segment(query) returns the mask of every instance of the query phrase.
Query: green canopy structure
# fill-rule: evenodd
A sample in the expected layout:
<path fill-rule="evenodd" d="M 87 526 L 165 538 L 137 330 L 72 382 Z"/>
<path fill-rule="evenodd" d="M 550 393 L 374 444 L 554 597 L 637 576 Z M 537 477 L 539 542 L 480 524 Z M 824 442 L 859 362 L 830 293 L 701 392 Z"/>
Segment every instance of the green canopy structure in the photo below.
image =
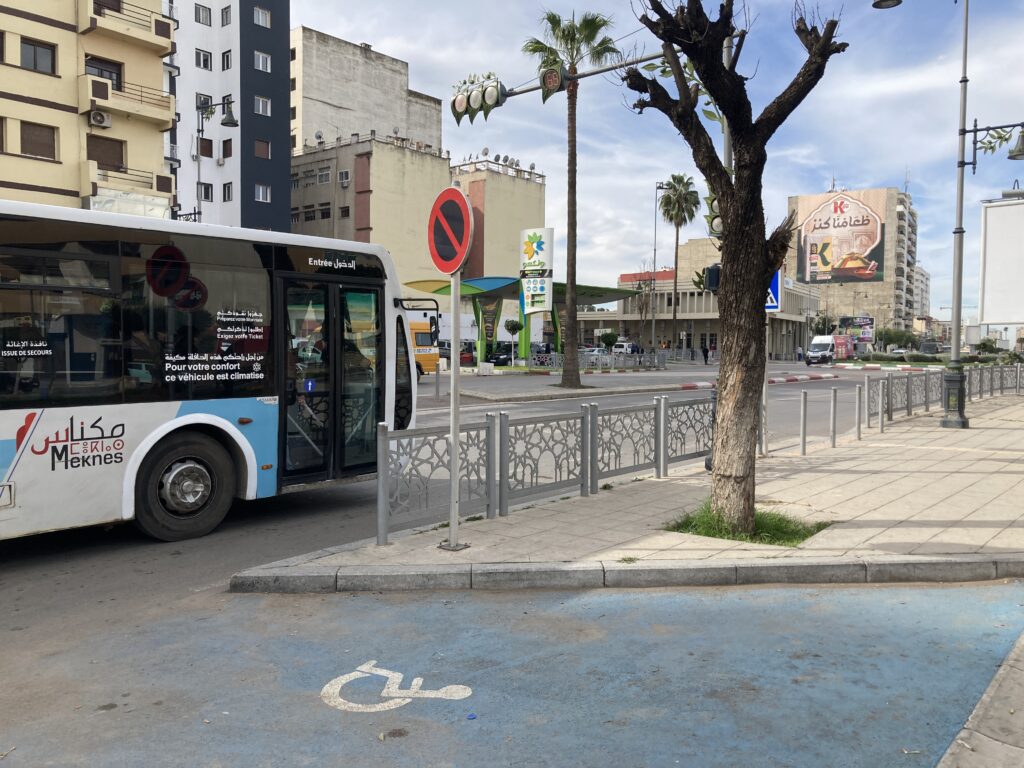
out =
<path fill-rule="evenodd" d="M 461 295 L 471 301 L 478 328 L 477 349 L 477 361 L 482 360 L 489 343 L 493 343 L 496 330 L 494 326 L 501 314 L 503 301 L 516 301 L 519 306 L 519 316 L 524 328 L 519 332 L 517 357 L 528 359 L 532 314 L 524 314 L 519 277 L 482 277 L 463 280 L 461 284 Z M 618 301 L 635 295 L 637 291 L 625 288 L 577 285 L 577 306 L 603 304 Z M 555 330 L 557 351 L 563 352 L 561 328 L 563 323 L 565 303 L 565 283 L 554 282 L 553 287 L 553 301 L 552 322 Z M 450 281 L 443 278 L 408 282 L 406 286 L 420 291 L 437 295 L 451 295 Z M 457 318 L 451 319 L 455 327 Z"/>

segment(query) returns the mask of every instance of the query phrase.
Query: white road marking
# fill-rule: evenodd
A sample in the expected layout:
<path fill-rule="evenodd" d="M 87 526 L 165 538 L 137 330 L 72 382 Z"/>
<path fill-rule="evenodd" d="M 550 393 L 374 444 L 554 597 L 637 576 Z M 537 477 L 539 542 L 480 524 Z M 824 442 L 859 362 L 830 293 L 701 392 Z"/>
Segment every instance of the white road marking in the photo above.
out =
<path fill-rule="evenodd" d="M 327 705 L 343 711 L 370 713 L 396 709 L 409 703 L 415 698 L 435 698 L 453 700 L 465 699 L 472 694 L 472 689 L 462 685 L 449 685 L 436 690 L 422 689 L 423 679 L 419 677 L 413 678 L 409 689 L 400 689 L 404 674 L 377 667 L 374 659 L 361 665 L 354 671 L 330 680 L 321 691 L 321 698 Z M 344 700 L 340 694 L 342 687 L 348 683 L 372 675 L 384 677 L 386 682 L 380 695 L 384 701 L 372 704 L 361 704 Z"/>

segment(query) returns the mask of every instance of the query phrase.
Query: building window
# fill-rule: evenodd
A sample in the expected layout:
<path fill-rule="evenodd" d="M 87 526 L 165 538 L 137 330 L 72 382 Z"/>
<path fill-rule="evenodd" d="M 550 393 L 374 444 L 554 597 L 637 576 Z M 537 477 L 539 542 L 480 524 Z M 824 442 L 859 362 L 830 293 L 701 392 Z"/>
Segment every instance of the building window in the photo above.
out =
<path fill-rule="evenodd" d="M 222 56 L 221 63 L 222 70 L 227 70 L 231 69 L 232 61 L 232 53 L 231 49 L 226 51 L 222 52 Z"/>
<path fill-rule="evenodd" d="M 255 188 L 255 200 L 258 202 L 271 203 L 271 189 L 269 185 L 256 183 Z"/>
<path fill-rule="evenodd" d="M 57 131 L 54 127 L 22 121 L 21 126 L 21 155 L 56 160 L 56 141 Z"/>
<path fill-rule="evenodd" d="M 55 74 L 55 64 L 56 58 L 55 54 L 56 46 L 23 38 L 21 38 L 21 67 L 38 72 L 49 74 Z"/>
<path fill-rule="evenodd" d="M 222 189 L 222 198 L 223 202 L 231 202 L 233 199 L 233 187 L 232 182 L 228 182 L 223 184 Z"/>
<path fill-rule="evenodd" d="M 256 114 L 266 116 L 271 116 L 271 99 L 260 96 L 255 96 L 254 110 Z"/>
<path fill-rule="evenodd" d="M 255 5 L 254 10 L 254 24 L 262 27 L 269 28 L 271 27 L 271 14 L 270 10 Z"/>
<path fill-rule="evenodd" d="M 201 157 L 213 157 L 213 143 L 212 139 L 206 138 L 199 138 L 199 153 Z"/>
<path fill-rule="evenodd" d="M 230 158 L 232 155 L 232 139 L 224 139 L 222 142 L 222 158 Z"/>
<path fill-rule="evenodd" d="M 271 156 L 270 151 L 271 149 L 269 141 L 265 140 L 255 139 L 255 157 L 262 159 L 270 159 Z"/>
<path fill-rule="evenodd" d="M 329 166 L 319 168 L 317 174 L 317 183 L 319 184 L 330 183 L 331 179 L 331 169 Z"/>
<path fill-rule="evenodd" d="M 290 51 L 290 60 L 295 62 L 296 58 L 296 48 L 291 48 Z"/>
<path fill-rule="evenodd" d="M 271 55 L 260 51 L 254 51 L 254 65 L 257 70 L 268 73 L 271 72 Z"/>
<path fill-rule="evenodd" d="M 209 95 L 196 92 L 195 98 L 196 96 L 196 108 L 200 110 L 205 110 L 211 107 L 212 103 L 212 97 Z"/>
<path fill-rule="evenodd" d="M 296 89 L 296 78 L 290 78 L 290 91 L 295 91 Z"/>
<path fill-rule="evenodd" d="M 122 90 L 122 82 L 123 64 L 87 55 L 85 59 L 85 74 L 106 79 L 110 81 L 113 89 L 118 91 Z"/>
<path fill-rule="evenodd" d="M 304 206 L 303 213 L 303 220 L 307 222 L 315 220 L 315 210 L 313 205 L 308 205 Z"/>
<path fill-rule="evenodd" d="M 338 183 L 343 187 L 347 186 L 350 182 L 350 171 L 347 169 L 343 169 L 338 171 Z"/>
<path fill-rule="evenodd" d="M 211 9 L 208 7 L 197 3 L 195 6 L 195 19 L 196 23 L 211 27 Z"/>
<path fill-rule="evenodd" d="M 208 51 L 196 48 L 195 51 L 195 67 L 202 69 L 212 71 L 212 54 Z"/>
<path fill-rule="evenodd" d="M 321 204 L 319 208 L 319 219 L 329 219 L 331 216 L 331 209 L 329 204 Z"/>
<path fill-rule="evenodd" d="M 350 206 L 340 206 L 339 209 L 339 219 L 346 219 L 350 217 Z"/>
<path fill-rule="evenodd" d="M 296 149 L 297 145 L 296 137 L 297 136 L 293 135 L 290 138 L 290 142 L 291 148 L 292 150 Z"/>
<path fill-rule="evenodd" d="M 226 6 L 221 9 L 221 27 L 230 25 L 231 21 L 231 6 Z"/>
<path fill-rule="evenodd" d="M 295 120 L 297 112 L 296 107 L 292 106 L 291 108 L 290 106 L 290 120 Z"/>
<path fill-rule="evenodd" d="M 297 174 L 292 174 L 290 179 L 290 183 L 291 189 L 296 190 L 299 188 L 299 179 Z"/>
<path fill-rule="evenodd" d="M 300 220 L 300 216 L 298 208 L 291 208 L 291 223 L 298 223 Z"/>
<path fill-rule="evenodd" d="M 197 196 L 201 201 L 208 202 L 213 202 L 213 185 L 209 183 L 197 182 Z"/>

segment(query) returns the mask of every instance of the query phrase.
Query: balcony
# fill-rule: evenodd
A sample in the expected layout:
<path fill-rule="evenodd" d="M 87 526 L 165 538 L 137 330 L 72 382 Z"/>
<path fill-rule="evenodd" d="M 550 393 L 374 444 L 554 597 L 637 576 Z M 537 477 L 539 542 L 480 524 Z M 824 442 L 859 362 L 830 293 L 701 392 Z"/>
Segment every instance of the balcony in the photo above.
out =
<path fill-rule="evenodd" d="M 118 0 L 81 0 L 78 4 L 78 33 L 83 34 L 97 34 L 112 38 L 119 42 L 143 46 L 153 50 L 159 56 L 166 56 L 174 52 L 173 33 L 176 23 L 172 17 L 164 13 Z"/>
<path fill-rule="evenodd" d="M 124 167 L 112 168 L 108 166 L 100 168 L 95 160 L 88 160 L 82 163 L 80 181 L 80 193 L 82 197 L 93 197 L 97 195 L 100 188 L 117 193 L 133 193 L 170 199 L 174 197 L 174 179 L 171 175 L 159 174 L 148 171 Z"/>
<path fill-rule="evenodd" d="M 156 124 L 159 130 L 170 130 L 174 123 L 176 105 L 174 96 L 163 90 L 132 83 L 118 82 L 94 75 L 84 74 L 79 76 L 79 110 L 82 114 L 96 110 L 104 111 L 116 115 L 125 115 L 149 121 Z"/>

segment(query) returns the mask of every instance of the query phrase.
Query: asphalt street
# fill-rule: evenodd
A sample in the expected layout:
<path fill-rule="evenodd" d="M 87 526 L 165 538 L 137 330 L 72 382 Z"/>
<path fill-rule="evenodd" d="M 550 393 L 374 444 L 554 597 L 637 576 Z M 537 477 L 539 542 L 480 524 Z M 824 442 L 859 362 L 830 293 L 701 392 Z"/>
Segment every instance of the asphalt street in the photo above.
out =
<path fill-rule="evenodd" d="M 30 643 L 16 642 L 10 615 L 3 614 L 0 752 L 8 751 L 3 768 L 30 766 L 482 766 L 932 766 L 949 745 L 1024 625 L 1024 585 L 1010 584 L 839 588 L 737 588 L 579 592 L 434 593 L 429 595 L 267 596 L 209 593 L 176 601 L 168 612 L 137 614 L 128 625 L 67 623 Z"/>

